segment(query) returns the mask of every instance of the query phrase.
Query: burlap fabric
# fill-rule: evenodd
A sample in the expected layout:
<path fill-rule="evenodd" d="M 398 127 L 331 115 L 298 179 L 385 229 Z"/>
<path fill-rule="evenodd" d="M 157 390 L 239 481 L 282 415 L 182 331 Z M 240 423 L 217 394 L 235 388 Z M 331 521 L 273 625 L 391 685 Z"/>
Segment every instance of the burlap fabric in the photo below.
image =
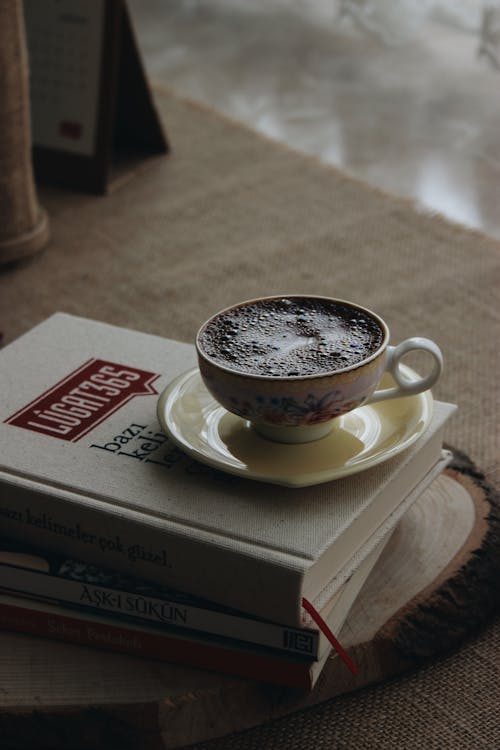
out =
<path fill-rule="evenodd" d="M 156 94 L 173 149 L 171 157 L 158 159 L 115 193 L 103 198 L 44 189 L 43 200 L 51 215 L 53 240 L 44 253 L 28 263 L 9 268 L 0 275 L 0 325 L 8 342 L 56 310 L 60 310 L 191 342 L 199 324 L 212 312 L 231 303 L 262 294 L 306 292 L 336 296 L 360 302 L 380 312 L 391 327 L 393 343 L 413 334 L 433 337 L 444 350 L 446 369 L 434 395 L 458 403 L 459 409 L 448 430 L 447 440 L 467 453 L 485 473 L 489 483 L 500 485 L 498 346 L 500 338 L 500 243 L 418 211 L 410 204 L 377 191 L 311 159 L 266 140 L 202 107 L 185 102 L 164 91 Z M 405 679 L 344 698 L 234 738 L 203 744 L 207 748 L 421 748 L 491 748 L 500 746 L 500 733 L 495 709 L 498 698 L 498 625 L 455 656 Z"/>

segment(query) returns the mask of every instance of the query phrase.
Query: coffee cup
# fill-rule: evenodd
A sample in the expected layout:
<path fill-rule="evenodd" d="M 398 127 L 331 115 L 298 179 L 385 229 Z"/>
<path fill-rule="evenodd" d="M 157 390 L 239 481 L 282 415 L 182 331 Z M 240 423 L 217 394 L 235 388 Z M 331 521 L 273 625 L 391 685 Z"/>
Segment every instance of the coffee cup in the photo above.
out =
<path fill-rule="evenodd" d="M 441 374 L 443 363 L 441 351 L 433 341 L 420 337 L 409 338 L 395 346 L 389 344 L 389 328 L 380 316 L 368 309 L 352 302 L 323 296 L 294 294 L 259 298 L 245 301 L 219 311 L 202 325 L 195 338 L 200 374 L 207 389 L 225 409 L 250 422 L 252 427 L 263 437 L 283 443 L 299 443 L 319 439 L 328 434 L 340 416 L 362 405 L 376 403 L 383 400 L 416 395 L 432 387 Z M 400 361 L 409 351 L 425 351 L 431 356 L 430 373 L 408 378 Z M 385 372 L 392 374 L 394 385 L 388 388 L 377 389 Z"/>

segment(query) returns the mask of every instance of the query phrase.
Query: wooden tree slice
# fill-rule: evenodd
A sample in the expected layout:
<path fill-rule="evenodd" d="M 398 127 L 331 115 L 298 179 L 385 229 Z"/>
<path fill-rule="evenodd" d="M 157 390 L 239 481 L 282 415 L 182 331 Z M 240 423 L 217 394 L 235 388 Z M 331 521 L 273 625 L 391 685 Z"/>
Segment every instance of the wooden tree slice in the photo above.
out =
<path fill-rule="evenodd" d="M 500 525 L 498 498 L 464 457 L 457 457 L 452 468 L 436 480 L 401 521 L 354 606 L 339 639 L 361 671 L 355 679 L 337 657 L 331 656 L 314 690 L 308 694 L 206 672 L 8 633 L 1 634 L 0 705 L 0 734 L 9 748 L 107 748 L 117 746 L 155 750 L 179 747 L 242 730 L 319 703 L 332 697 L 384 680 L 457 646 L 493 612 L 494 604 L 492 593 L 500 569 L 497 546 Z"/>

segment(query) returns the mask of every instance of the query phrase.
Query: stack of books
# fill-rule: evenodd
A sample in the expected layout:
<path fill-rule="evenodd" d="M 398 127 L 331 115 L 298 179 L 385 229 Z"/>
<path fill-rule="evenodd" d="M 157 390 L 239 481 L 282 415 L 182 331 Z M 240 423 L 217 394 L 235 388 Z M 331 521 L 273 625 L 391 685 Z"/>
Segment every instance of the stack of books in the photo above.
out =
<path fill-rule="evenodd" d="M 353 668 L 336 639 L 351 607 L 400 518 L 443 469 L 449 459 L 442 449 L 444 428 L 455 406 L 435 401 L 431 423 L 414 444 L 387 460 L 360 473 L 301 489 L 256 482 L 213 469 L 183 452 L 161 431 L 156 414 L 157 395 L 177 376 L 196 364 L 194 346 L 58 313 L 0 351 L 0 628 L 205 668 L 311 690 L 333 649 Z"/>

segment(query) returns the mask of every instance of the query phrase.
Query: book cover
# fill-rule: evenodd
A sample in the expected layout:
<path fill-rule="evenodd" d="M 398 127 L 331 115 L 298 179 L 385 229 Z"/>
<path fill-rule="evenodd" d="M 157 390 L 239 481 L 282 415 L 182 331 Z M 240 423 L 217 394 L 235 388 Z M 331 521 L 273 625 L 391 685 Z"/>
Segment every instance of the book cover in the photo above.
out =
<path fill-rule="evenodd" d="M 300 490 L 253 482 L 216 471 L 189 458 L 161 432 L 156 416 L 157 396 L 173 378 L 196 364 L 193 346 L 60 313 L 56 314 L 0 351 L 0 442 L 0 514 L 2 535 L 158 582 L 293 628 L 302 626 L 301 598 L 306 597 L 318 608 L 350 577 L 356 564 L 373 550 L 407 508 L 403 502 L 440 458 L 444 425 L 455 407 L 435 401 L 431 425 L 412 447 L 382 464 L 357 475 Z"/>

